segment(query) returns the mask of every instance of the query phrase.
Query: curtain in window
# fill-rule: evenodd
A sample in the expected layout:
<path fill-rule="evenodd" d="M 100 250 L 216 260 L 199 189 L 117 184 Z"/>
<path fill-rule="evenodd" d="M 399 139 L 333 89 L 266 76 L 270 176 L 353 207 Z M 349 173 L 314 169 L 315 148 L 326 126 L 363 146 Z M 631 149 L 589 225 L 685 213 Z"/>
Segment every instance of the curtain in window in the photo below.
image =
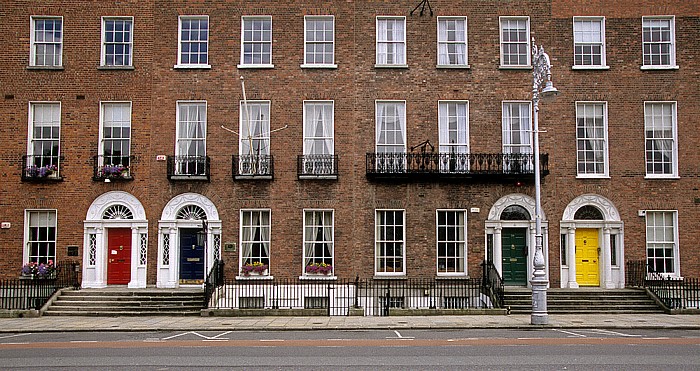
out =
<path fill-rule="evenodd" d="M 395 57 L 394 64 L 406 64 L 405 58 L 404 27 L 404 22 L 397 20 L 393 20 L 393 29 L 392 40 L 395 40 L 394 47 L 394 53 Z"/>
<path fill-rule="evenodd" d="M 439 103 L 439 151 L 442 153 L 468 153 L 468 149 L 467 109 L 467 105 L 463 103 L 446 103 Z"/>
<path fill-rule="evenodd" d="M 513 103 L 504 105 L 503 114 L 503 147 L 504 153 L 531 153 L 530 141 L 531 131 L 529 127 L 530 104 Z"/>
<path fill-rule="evenodd" d="M 252 246 L 257 229 L 256 225 L 259 225 L 259 214 L 255 212 L 244 212 L 243 217 L 242 240 L 245 244 L 242 253 L 242 260 L 241 264 L 251 263 L 252 251 Z"/>
<path fill-rule="evenodd" d="M 305 230 L 306 249 L 305 256 L 304 267 L 312 263 L 321 263 L 332 264 L 332 249 L 333 239 L 332 230 L 333 216 L 332 212 L 327 212 L 320 211 L 316 212 L 307 212 L 306 217 L 307 226 Z"/>
<path fill-rule="evenodd" d="M 438 24 L 438 38 L 439 42 L 438 47 L 438 64 L 443 65 L 462 65 L 467 63 L 465 59 L 466 53 L 465 26 L 464 20 L 455 20 L 451 21 L 440 21 Z M 453 37 L 450 39 L 450 32 L 448 32 L 448 24 L 454 24 L 454 30 Z"/>
<path fill-rule="evenodd" d="M 247 104 L 241 103 L 241 112 L 242 118 L 241 123 L 239 155 L 269 155 L 268 137 L 269 133 L 268 123 L 269 117 L 267 114 L 267 105 L 263 104 Z"/>
<path fill-rule="evenodd" d="M 334 153 L 332 119 L 332 105 L 328 104 L 308 104 L 305 125 L 305 132 L 307 136 L 304 145 L 304 155 L 325 155 Z"/>
<path fill-rule="evenodd" d="M 376 64 L 387 64 L 388 43 L 385 42 L 387 37 L 387 28 L 388 20 L 381 20 L 377 22 L 377 38 L 378 38 L 376 47 L 378 48 L 376 52 L 377 56 Z"/>
<path fill-rule="evenodd" d="M 405 116 L 405 105 L 398 103 L 377 103 L 377 125 L 376 132 L 377 138 L 378 152 L 387 152 L 400 153 L 405 152 L 405 144 L 406 138 L 404 118 Z"/>

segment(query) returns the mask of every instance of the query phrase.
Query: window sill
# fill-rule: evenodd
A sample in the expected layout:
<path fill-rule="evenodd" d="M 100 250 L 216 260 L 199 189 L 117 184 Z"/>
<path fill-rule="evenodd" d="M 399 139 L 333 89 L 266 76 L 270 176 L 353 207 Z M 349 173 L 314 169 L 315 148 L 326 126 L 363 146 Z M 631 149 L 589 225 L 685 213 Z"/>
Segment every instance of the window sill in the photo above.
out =
<path fill-rule="evenodd" d="M 302 64 L 301 63 L 300 68 L 307 69 L 337 69 L 337 64 Z"/>
<path fill-rule="evenodd" d="M 577 174 L 576 179 L 610 179 L 610 176 L 608 175 L 587 175 Z"/>
<path fill-rule="evenodd" d="M 209 177 L 206 175 L 188 175 L 181 174 L 177 175 L 171 175 L 169 179 L 173 181 L 209 181 Z"/>
<path fill-rule="evenodd" d="M 238 275 L 234 278 L 237 280 L 273 280 L 274 278 L 274 276 L 267 275 L 263 276 L 259 275 L 243 276 Z"/>
<path fill-rule="evenodd" d="M 100 70 L 133 70 L 135 69 L 134 66 L 98 66 L 97 69 Z"/>
<path fill-rule="evenodd" d="M 404 274 L 399 275 L 397 274 L 391 275 L 376 273 L 375 274 L 372 279 L 379 280 L 406 280 L 407 276 Z"/>
<path fill-rule="evenodd" d="M 510 66 L 504 65 L 500 65 L 499 68 L 501 70 L 531 70 L 533 66 L 529 65 L 525 65 L 521 66 L 515 65 Z"/>
<path fill-rule="evenodd" d="M 640 70 L 678 70 L 680 66 L 676 65 L 661 66 L 649 65 L 644 65 L 640 67 Z"/>
<path fill-rule="evenodd" d="M 300 180 L 337 180 L 339 176 L 335 175 L 299 175 L 298 178 Z"/>
<path fill-rule="evenodd" d="M 234 178 L 236 180 L 273 180 L 273 175 L 235 175 Z"/>
<path fill-rule="evenodd" d="M 676 180 L 680 179 L 680 176 L 674 175 L 665 175 L 661 176 L 657 175 L 646 175 L 644 178 L 644 179 L 649 180 Z"/>
<path fill-rule="evenodd" d="M 609 70 L 610 68 L 609 66 L 605 65 L 606 66 L 600 65 L 602 66 L 592 65 L 575 65 L 570 68 L 573 70 Z"/>
<path fill-rule="evenodd" d="M 469 64 L 463 65 L 441 65 L 439 64 L 435 66 L 438 69 L 469 69 L 471 68 Z"/>
<path fill-rule="evenodd" d="M 274 68 L 274 64 L 240 64 L 236 66 L 239 69 L 270 69 Z"/>
<path fill-rule="evenodd" d="M 60 71 L 64 70 L 64 67 L 62 66 L 27 66 L 26 69 L 29 70 L 49 70 Z"/>
<path fill-rule="evenodd" d="M 322 281 L 333 281 L 338 279 L 337 276 L 331 275 L 301 275 L 303 276 L 299 276 L 299 280 Z"/>
<path fill-rule="evenodd" d="M 442 274 L 438 273 L 435 279 L 440 280 L 448 280 L 452 279 L 463 280 L 469 280 L 471 276 L 463 274 L 455 275 Z"/>
<path fill-rule="evenodd" d="M 198 65 L 192 64 L 177 64 L 172 67 L 175 69 L 211 69 L 211 65 L 207 64 L 196 64 Z"/>
<path fill-rule="evenodd" d="M 405 64 L 375 64 L 374 66 L 375 68 L 386 69 L 396 68 L 403 69 L 407 69 L 409 65 Z"/>

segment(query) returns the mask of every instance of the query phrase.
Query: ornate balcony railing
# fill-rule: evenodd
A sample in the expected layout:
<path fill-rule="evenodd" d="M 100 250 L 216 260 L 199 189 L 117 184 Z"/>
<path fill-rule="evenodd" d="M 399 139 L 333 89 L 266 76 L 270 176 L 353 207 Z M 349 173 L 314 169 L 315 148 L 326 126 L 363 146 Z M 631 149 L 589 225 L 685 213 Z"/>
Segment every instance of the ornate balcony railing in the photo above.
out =
<path fill-rule="evenodd" d="M 135 156 L 109 156 L 99 155 L 93 157 L 93 181 L 126 181 L 133 180 L 134 172 L 132 160 Z"/>
<path fill-rule="evenodd" d="M 336 179 L 338 175 L 338 155 L 299 155 L 297 159 L 297 171 L 299 179 L 312 179 L 316 178 L 321 179 L 325 178 Z"/>
<path fill-rule="evenodd" d="M 366 173 L 369 178 L 420 178 L 429 177 L 466 179 L 471 178 L 485 178 L 508 180 L 533 178 L 535 171 L 533 154 L 508 154 L 498 153 L 494 154 L 432 153 L 366 153 Z M 548 175 L 548 154 L 540 154 L 541 175 Z"/>
<path fill-rule="evenodd" d="M 273 157 L 272 155 L 232 155 L 232 173 L 234 179 L 264 179 L 269 180 L 273 179 L 274 166 Z"/>
<path fill-rule="evenodd" d="M 24 155 L 21 160 L 21 166 L 22 172 L 21 177 L 21 181 L 40 182 L 60 181 L 62 180 L 60 160 L 63 159 L 59 156 L 29 155 Z"/>
<path fill-rule="evenodd" d="M 173 180 L 210 180 L 210 158 L 207 156 L 168 156 L 167 162 L 168 172 L 168 179 Z"/>

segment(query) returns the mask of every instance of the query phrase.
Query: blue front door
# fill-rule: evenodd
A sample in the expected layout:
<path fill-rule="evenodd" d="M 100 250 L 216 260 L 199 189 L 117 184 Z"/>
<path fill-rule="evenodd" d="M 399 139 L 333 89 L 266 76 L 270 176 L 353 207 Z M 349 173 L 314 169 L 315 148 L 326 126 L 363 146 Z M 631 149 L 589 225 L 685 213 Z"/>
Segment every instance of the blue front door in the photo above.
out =
<path fill-rule="evenodd" d="M 202 233 L 200 229 L 180 229 L 180 283 L 189 283 L 198 284 L 203 282 L 204 278 L 204 239 L 206 235 Z"/>

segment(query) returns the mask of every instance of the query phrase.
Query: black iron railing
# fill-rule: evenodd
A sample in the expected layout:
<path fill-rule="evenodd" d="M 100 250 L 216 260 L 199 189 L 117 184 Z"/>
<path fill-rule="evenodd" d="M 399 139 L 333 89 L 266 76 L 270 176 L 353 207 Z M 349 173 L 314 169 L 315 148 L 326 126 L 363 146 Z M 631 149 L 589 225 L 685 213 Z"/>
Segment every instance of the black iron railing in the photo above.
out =
<path fill-rule="evenodd" d="M 482 288 L 484 289 L 484 293 L 490 298 L 493 303 L 493 306 L 497 308 L 504 308 L 504 284 L 502 278 L 491 260 L 482 263 Z"/>
<path fill-rule="evenodd" d="M 21 178 L 22 181 L 44 182 L 47 181 L 62 181 L 60 160 L 62 160 L 61 156 L 26 155 L 21 158 L 21 167 L 22 171 Z"/>
<path fill-rule="evenodd" d="M 79 266 L 77 263 L 63 263 L 58 265 L 54 274 L 48 277 L 37 278 L 33 277 L 26 277 L 14 279 L 0 280 L 0 309 L 16 310 L 40 309 L 49 299 L 55 292 L 62 288 L 69 287 L 79 288 L 78 274 Z"/>
<path fill-rule="evenodd" d="M 114 181 L 126 181 L 133 180 L 134 175 L 133 156 L 108 156 L 101 155 L 93 157 L 93 181 L 103 181 L 107 180 Z"/>
<path fill-rule="evenodd" d="M 310 177 L 308 178 L 321 177 L 337 177 L 338 173 L 338 155 L 299 155 L 297 159 L 297 172 L 299 178 Z"/>
<path fill-rule="evenodd" d="M 215 291 L 224 284 L 224 262 L 220 260 L 216 259 L 213 264 L 211 269 L 205 280 L 205 288 L 204 307 L 208 307 L 211 299 L 214 295 Z"/>
<path fill-rule="evenodd" d="M 252 178 L 265 179 L 272 179 L 274 171 L 273 155 L 232 155 L 232 173 L 234 179 L 248 179 Z"/>
<path fill-rule="evenodd" d="M 324 309 L 328 315 L 337 316 L 348 315 L 352 309 L 363 308 L 363 315 L 389 315 L 391 309 L 414 310 L 453 310 L 480 309 L 493 307 L 490 300 L 483 294 L 482 279 L 450 279 L 362 280 L 358 278 L 354 280 L 308 280 L 286 279 L 262 280 L 253 279 L 245 280 L 228 280 L 220 287 L 212 291 L 212 296 L 206 303 L 209 308 L 224 309 Z"/>
<path fill-rule="evenodd" d="M 651 271 L 646 261 L 642 260 L 626 262 L 626 285 L 630 287 L 643 287 L 647 289 L 652 293 L 669 309 L 700 309 L 700 279 L 687 277 L 676 277 L 661 273 Z"/>
<path fill-rule="evenodd" d="M 533 154 L 508 154 L 498 153 L 494 154 L 432 153 L 366 153 L 366 175 L 373 178 L 412 177 L 418 178 L 424 176 L 448 178 L 466 178 L 475 177 L 508 178 L 530 176 L 534 176 L 535 171 Z M 540 154 L 540 171 L 543 176 L 549 174 L 548 163 L 548 154 Z"/>
<path fill-rule="evenodd" d="M 168 156 L 167 162 L 168 172 L 168 179 L 173 180 L 210 180 L 210 158 L 207 156 Z"/>

